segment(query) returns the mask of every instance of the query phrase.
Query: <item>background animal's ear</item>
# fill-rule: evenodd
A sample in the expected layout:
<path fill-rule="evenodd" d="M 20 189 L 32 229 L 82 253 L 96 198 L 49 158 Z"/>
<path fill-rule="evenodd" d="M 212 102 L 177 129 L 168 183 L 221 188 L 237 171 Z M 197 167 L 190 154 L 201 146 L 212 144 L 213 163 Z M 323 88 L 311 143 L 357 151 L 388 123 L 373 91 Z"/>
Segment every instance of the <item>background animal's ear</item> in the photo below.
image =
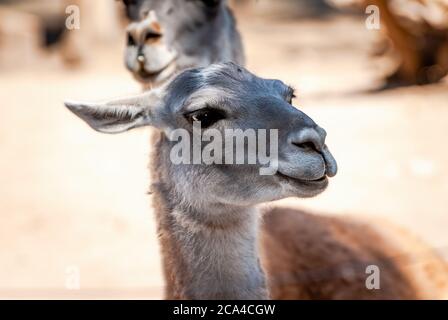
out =
<path fill-rule="evenodd" d="M 132 97 L 121 99 L 117 99 L 99 103 L 69 101 L 65 102 L 65 106 L 82 119 L 94 129 L 100 132 L 107 133 L 120 133 L 138 127 L 149 125 L 155 125 L 157 116 L 157 107 L 160 101 L 158 97 L 157 92 L 154 90 L 144 94 Z"/>
<path fill-rule="evenodd" d="M 137 21 L 139 18 L 139 13 L 142 2 L 141 0 L 121 0 L 121 1 L 124 5 L 125 13 L 127 18 L 132 21 Z"/>

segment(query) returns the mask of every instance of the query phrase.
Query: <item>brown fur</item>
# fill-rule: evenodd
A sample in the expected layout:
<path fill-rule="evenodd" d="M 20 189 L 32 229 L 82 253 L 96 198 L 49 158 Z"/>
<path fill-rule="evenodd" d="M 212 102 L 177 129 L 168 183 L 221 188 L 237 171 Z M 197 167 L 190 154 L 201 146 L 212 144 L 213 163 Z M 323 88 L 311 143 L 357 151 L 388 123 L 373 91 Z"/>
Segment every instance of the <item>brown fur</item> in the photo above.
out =
<path fill-rule="evenodd" d="M 363 222 L 347 217 L 325 217 L 290 208 L 274 208 L 267 211 L 261 233 L 262 263 L 267 274 L 271 295 L 274 299 L 427 299 L 442 298 L 448 288 L 448 270 L 446 264 L 433 251 L 420 241 L 407 233 L 384 222 L 374 221 Z M 380 290 L 366 290 L 365 281 L 368 275 L 365 271 L 368 265 L 377 265 L 380 270 Z M 375 229 L 376 225 L 382 229 Z"/>
<path fill-rule="evenodd" d="M 404 17 L 399 17 L 391 9 L 387 0 L 372 0 L 367 3 L 377 5 L 381 13 L 381 18 L 386 28 L 386 33 L 392 42 L 396 51 L 399 55 L 401 60 L 397 70 L 388 78 L 389 82 L 396 82 L 406 84 L 425 84 L 437 82 L 443 78 L 448 72 L 448 66 L 445 60 L 440 56 L 443 52 L 443 48 L 448 42 L 448 25 L 435 27 L 429 22 L 424 21 L 414 22 L 409 21 Z M 441 7 L 447 9 L 446 5 L 440 3 Z M 424 1 L 420 4 L 426 5 Z"/>
<path fill-rule="evenodd" d="M 429 299 L 446 297 L 448 290 L 448 267 L 433 251 L 420 241 L 403 231 L 384 222 L 378 225 L 383 229 L 374 229 L 374 221 L 362 222 L 348 217 L 325 217 L 290 208 L 273 207 L 265 210 L 260 236 L 261 263 L 266 274 L 270 295 L 274 299 Z M 153 204 L 156 216 L 166 284 L 165 298 L 170 299 L 184 299 L 189 296 L 183 291 L 184 285 L 193 275 L 187 274 L 185 263 L 181 258 L 178 246 L 172 234 L 175 222 L 169 214 L 170 210 L 165 200 L 169 195 L 169 187 L 156 183 L 160 181 L 165 181 L 163 167 L 158 156 L 160 133 L 155 131 L 153 137 L 154 152 L 151 164 L 152 181 L 156 182 L 153 195 Z M 381 290 L 368 290 L 364 284 L 368 275 L 365 271 L 368 265 L 377 265 L 381 270 Z"/>

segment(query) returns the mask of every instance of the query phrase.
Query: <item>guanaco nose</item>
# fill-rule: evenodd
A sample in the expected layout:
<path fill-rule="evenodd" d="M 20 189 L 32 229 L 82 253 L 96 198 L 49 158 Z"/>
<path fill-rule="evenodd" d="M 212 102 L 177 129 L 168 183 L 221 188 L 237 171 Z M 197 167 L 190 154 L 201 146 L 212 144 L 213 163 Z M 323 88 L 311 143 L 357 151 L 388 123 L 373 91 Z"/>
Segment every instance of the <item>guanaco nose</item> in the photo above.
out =
<path fill-rule="evenodd" d="M 295 146 L 301 149 L 308 150 L 312 150 L 320 152 L 325 144 L 326 133 L 325 130 L 317 126 L 315 127 L 307 127 L 303 129 L 296 133 L 293 133 L 290 137 L 290 142 Z"/>
<path fill-rule="evenodd" d="M 336 161 L 326 146 L 325 141 L 327 133 L 324 129 L 316 125 L 317 126 L 303 128 L 299 132 L 295 132 L 290 135 L 289 138 L 290 143 L 296 147 L 304 151 L 312 150 L 321 154 L 325 162 L 326 168 L 326 175 L 332 177 L 336 175 L 337 171 L 337 165 Z"/>

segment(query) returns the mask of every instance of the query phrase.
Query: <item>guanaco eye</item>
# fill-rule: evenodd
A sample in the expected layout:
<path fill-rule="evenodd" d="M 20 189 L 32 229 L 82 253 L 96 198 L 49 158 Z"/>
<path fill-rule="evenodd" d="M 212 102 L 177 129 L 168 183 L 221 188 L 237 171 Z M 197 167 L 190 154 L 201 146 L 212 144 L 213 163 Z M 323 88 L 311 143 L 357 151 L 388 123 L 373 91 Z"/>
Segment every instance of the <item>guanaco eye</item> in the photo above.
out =
<path fill-rule="evenodd" d="M 136 44 L 136 43 L 132 35 L 130 34 L 128 34 L 127 37 L 127 45 L 130 46 L 135 46 Z"/>
<path fill-rule="evenodd" d="M 187 120 L 192 123 L 195 122 L 200 122 L 202 128 L 207 128 L 211 126 L 220 120 L 224 119 L 226 116 L 224 111 L 211 108 L 206 108 L 196 111 L 195 111 L 186 115 Z"/>
<path fill-rule="evenodd" d="M 202 0 L 202 2 L 203 2 L 205 6 L 210 7 L 215 7 L 219 4 L 219 0 Z"/>

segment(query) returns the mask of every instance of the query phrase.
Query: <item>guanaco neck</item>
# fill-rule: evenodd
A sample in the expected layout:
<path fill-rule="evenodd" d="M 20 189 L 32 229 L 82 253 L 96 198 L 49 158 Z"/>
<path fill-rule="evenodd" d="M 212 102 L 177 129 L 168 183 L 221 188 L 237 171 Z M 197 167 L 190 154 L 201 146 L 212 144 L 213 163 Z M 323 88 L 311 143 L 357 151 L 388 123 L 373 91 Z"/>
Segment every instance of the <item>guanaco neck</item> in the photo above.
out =
<path fill-rule="evenodd" d="M 154 152 L 152 166 L 159 169 L 152 171 L 153 181 L 153 203 L 155 211 L 166 286 L 165 295 L 167 299 L 268 299 L 265 282 L 265 278 L 259 262 L 257 243 L 258 225 L 259 216 L 255 208 L 245 207 L 241 208 L 218 205 L 210 205 L 205 211 L 195 208 L 175 199 L 183 199 L 182 195 L 173 194 L 174 183 L 161 167 L 159 152 Z M 211 217 L 220 217 L 219 220 Z"/>

